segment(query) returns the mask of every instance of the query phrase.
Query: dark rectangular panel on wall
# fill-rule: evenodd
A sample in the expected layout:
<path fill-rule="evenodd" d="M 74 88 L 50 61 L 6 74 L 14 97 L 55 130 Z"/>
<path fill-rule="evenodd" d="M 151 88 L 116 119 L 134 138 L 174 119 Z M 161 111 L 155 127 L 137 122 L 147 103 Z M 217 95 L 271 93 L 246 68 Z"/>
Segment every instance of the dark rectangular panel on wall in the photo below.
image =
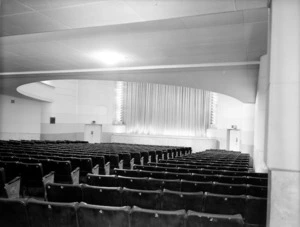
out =
<path fill-rule="evenodd" d="M 55 124 L 56 120 L 56 118 L 54 117 L 50 117 L 50 124 Z"/>

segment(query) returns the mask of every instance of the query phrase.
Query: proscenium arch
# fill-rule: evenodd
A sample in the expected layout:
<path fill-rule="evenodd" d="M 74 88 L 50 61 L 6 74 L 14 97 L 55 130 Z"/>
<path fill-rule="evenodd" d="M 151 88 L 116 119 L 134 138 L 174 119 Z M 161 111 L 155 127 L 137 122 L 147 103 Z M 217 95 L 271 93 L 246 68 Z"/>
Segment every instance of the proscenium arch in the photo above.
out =
<path fill-rule="evenodd" d="M 259 62 L 247 62 L 245 63 L 231 64 L 193 65 L 162 66 L 142 67 L 116 68 L 84 70 L 71 70 L 31 72 L 9 73 L 0 73 L 0 79 L 1 83 L 0 88 L 0 93 L 20 97 L 26 97 L 17 92 L 17 88 L 22 85 L 37 82 L 48 80 L 103 80 L 116 81 L 137 82 L 163 84 L 195 88 L 224 94 L 235 98 L 245 103 L 255 103 L 257 82 L 259 66 Z"/>

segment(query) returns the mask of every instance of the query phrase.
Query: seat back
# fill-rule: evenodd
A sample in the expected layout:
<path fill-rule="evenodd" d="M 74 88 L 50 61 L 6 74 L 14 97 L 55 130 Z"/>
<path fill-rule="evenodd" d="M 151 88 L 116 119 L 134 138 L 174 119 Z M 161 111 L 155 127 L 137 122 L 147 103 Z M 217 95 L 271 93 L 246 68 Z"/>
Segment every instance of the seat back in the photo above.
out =
<path fill-rule="evenodd" d="M 55 169 L 55 175 L 54 182 L 57 183 L 73 183 L 71 175 L 72 168 L 71 166 L 71 162 L 69 161 L 55 161 L 53 160 L 49 162 L 51 162 Z"/>
<path fill-rule="evenodd" d="M 212 191 L 213 193 L 218 194 L 239 195 L 246 195 L 247 193 L 247 186 L 244 184 L 230 184 L 214 182 L 213 184 Z"/>
<path fill-rule="evenodd" d="M 90 185 L 104 187 L 116 187 L 120 186 L 119 180 L 118 179 L 116 175 L 98 175 L 88 174 L 87 177 L 87 184 Z"/>
<path fill-rule="evenodd" d="M 204 195 L 203 197 L 203 192 L 181 192 L 168 190 L 164 189 L 162 197 L 161 200 L 162 210 L 179 210 L 181 209 L 198 211 L 201 212 L 203 208 L 203 201 Z"/>
<path fill-rule="evenodd" d="M 82 227 L 97 227 L 101 226 L 106 227 L 110 226 L 123 227 L 129 227 L 130 207 L 114 207 L 104 206 L 92 205 L 84 203 L 80 203 L 77 210 L 79 226 Z"/>
<path fill-rule="evenodd" d="M 212 182 L 206 182 L 190 181 L 182 180 L 181 183 L 181 191 L 184 192 L 201 192 L 199 191 L 206 192 L 212 192 Z"/>
<path fill-rule="evenodd" d="M 99 205 L 108 206 L 122 206 L 122 199 L 121 188 L 119 187 L 101 187 L 85 185 L 82 185 L 83 201 L 89 204 Z"/>
<path fill-rule="evenodd" d="M 236 214 L 240 214 L 244 217 L 245 204 L 246 200 L 246 196 L 226 195 L 219 194 L 205 193 L 204 206 L 204 207 L 203 211 L 207 213 L 223 214 L 227 214 L 231 215 Z"/>
<path fill-rule="evenodd" d="M 250 196 L 247 196 L 246 200 L 245 211 L 244 218 L 245 216 L 245 222 L 249 224 L 266 225 L 267 209 L 267 200 L 266 198 L 262 198 Z"/>
<path fill-rule="evenodd" d="M 256 197 L 260 197 L 267 198 L 268 192 L 268 187 L 265 186 L 251 185 L 248 184 L 246 187 L 246 192 L 247 190 L 246 194 L 249 195 Z"/>
<path fill-rule="evenodd" d="M 147 190 L 148 188 L 148 178 L 146 177 L 130 177 L 118 176 L 119 186 L 128 188 L 132 189 L 136 189 Z"/>
<path fill-rule="evenodd" d="M 242 227 L 244 226 L 244 222 L 242 217 L 240 214 L 236 215 L 229 215 L 213 214 L 197 212 L 192 211 L 188 211 L 187 216 L 186 227 L 221 227 L 219 226 L 226 227 Z"/>
<path fill-rule="evenodd" d="M 0 161 L 0 167 L 3 167 L 5 169 L 6 175 L 6 181 L 8 182 L 15 178 L 15 177 L 20 176 L 21 171 L 20 167 L 20 163 L 17 161 Z"/>
<path fill-rule="evenodd" d="M 27 209 L 31 227 L 56 227 L 60 226 L 69 227 L 78 227 L 77 218 L 76 207 L 76 203 L 59 203 L 42 201 L 33 199 L 29 199 L 27 203 Z"/>
<path fill-rule="evenodd" d="M 123 188 L 123 205 L 130 206 L 137 206 L 148 209 L 160 209 L 160 205 L 161 191 L 159 190 L 137 190 L 133 189 Z"/>
<path fill-rule="evenodd" d="M 140 177 L 140 171 L 138 170 L 121 169 L 114 169 L 115 174 L 120 176 L 135 177 Z"/>
<path fill-rule="evenodd" d="M 63 202 L 67 203 L 72 202 L 81 202 L 82 200 L 82 192 L 81 185 L 63 184 L 52 183 L 48 183 L 46 186 L 46 190 L 47 200 L 51 202 Z"/>
<path fill-rule="evenodd" d="M 185 223 L 185 210 L 171 211 L 154 210 L 148 209 L 144 209 L 134 206 L 131 212 L 131 227 L 142 227 L 140 226 L 147 227 L 183 227 Z"/>
<path fill-rule="evenodd" d="M 15 199 L 8 199 L 0 198 L 0 217 L 1 215 L 0 222 L 0 226 L 3 227 L 28 227 L 30 226 L 27 213 L 26 206 L 25 202 L 21 200 Z"/>

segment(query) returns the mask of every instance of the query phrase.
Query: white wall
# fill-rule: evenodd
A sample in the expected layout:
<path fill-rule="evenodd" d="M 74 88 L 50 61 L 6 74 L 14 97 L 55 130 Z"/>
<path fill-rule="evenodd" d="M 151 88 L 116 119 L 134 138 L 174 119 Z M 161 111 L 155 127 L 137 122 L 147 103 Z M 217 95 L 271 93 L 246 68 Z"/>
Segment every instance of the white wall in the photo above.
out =
<path fill-rule="evenodd" d="M 36 139 L 36 140 L 40 139 L 41 127 L 40 122 L 41 124 L 41 103 L 38 101 L 29 100 L 25 99 L 12 97 L 13 96 L 0 95 L 0 139 L 8 140 L 9 139 L 14 139 L 18 140 L 23 139 Z M 11 103 L 11 99 L 15 101 L 15 103 Z"/>
<path fill-rule="evenodd" d="M 212 129 L 208 129 L 207 133 L 209 137 L 218 139 L 220 144 L 220 149 L 228 149 L 227 138 L 227 129 L 230 129 L 232 125 L 236 125 L 241 131 L 241 151 L 244 153 L 248 153 L 252 155 L 253 151 L 254 122 L 254 104 L 247 104 L 243 103 L 236 99 L 222 94 L 218 94 L 217 115 L 217 121 L 216 128 Z"/>
<path fill-rule="evenodd" d="M 84 140 L 84 124 L 91 124 L 93 120 L 98 124 L 103 124 L 102 142 L 110 142 L 111 134 L 114 132 L 112 124 L 115 117 L 115 86 L 116 82 L 112 81 L 69 80 L 61 80 L 57 81 L 52 81 L 52 85 L 55 87 L 53 103 L 43 103 L 42 120 L 42 139 L 53 139 Z M 50 124 L 50 117 L 56 117 L 56 124 Z"/>

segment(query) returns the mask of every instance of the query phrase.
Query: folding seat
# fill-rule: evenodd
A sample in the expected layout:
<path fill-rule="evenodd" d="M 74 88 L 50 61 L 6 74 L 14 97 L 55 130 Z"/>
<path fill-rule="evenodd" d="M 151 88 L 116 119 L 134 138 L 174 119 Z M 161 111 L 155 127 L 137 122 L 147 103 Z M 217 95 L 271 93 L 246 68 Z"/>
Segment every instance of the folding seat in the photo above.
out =
<path fill-rule="evenodd" d="M 193 178 L 192 174 L 190 173 L 175 173 L 165 172 L 165 179 L 179 179 L 188 180 L 192 180 Z"/>
<path fill-rule="evenodd" d="M 178 179 L 161 179 L 149 178 L 148 182 L 148 186 L 147 189 L 150 190 L 159 190 L 167 189 L 175 191 L 180 191 L 181 189 L 181 181 Z"/>
<path fill-rule="evenodd" d="M 243 196 L 231 195 L 227 195 L 217 194 L 207 193 L 206 191 L 205 196 L 204 203 L 204 207 L 203 211 L 207 213 L 224 214 L 230 214 L 228 215 L 236 214 L 240 214 L 244 217 L 245 204 L 246 200 L 246 196 L 242 195 Z"/>
<path fill-rule="evenodd" d="M 251 177 L 268 178 L 268 173 L 262 173 L 248 172 L 248 174 L 247 175 Z"/>
<path fill-rule="evenodd" d="M 21 172 L 20 165 L 20 163 L 16 161 L 0 161 L 0 167 L 3 167 L 5 169 L 6 177 L 6 181 L 8 182 L 14 179 L 15 177 L 20 176 Z"/>
<path fill-rule="evenodd" d="M 133 164 L 138 165 L 142 165 L 143 167 L 144 163 L 144 158 L 142 157 L 140 152 L 131 152 L 131 157 L 133 160 Z"/>
<path fill-rule="evenodd" d="M 105 160 L 107 160 L 110 164 L 110 172 L 113 172 L 114 168 L 118 168 L 123 169 L 123 163 L 122 159 L 120 162 L 119 157 L 119 155 L 115 154 L 104 154 L 105 158 Z"/>
<path fill-rule="evenodd" d="M 221 183 L 238 184 L 246 184 L 247 180 L 248 179 L 244 176 L 229 176 L 219 175 L 219 177 L 216 181 Z"/>
<path fill-rule="evenodd" d="M 46 190 L 47 200 L 51 202 L 81 202 L 82 200 L 82 192 L 81 185 L 61 184 L 53 183 L 49 183 L 47 184 L 46 185 Z"/>
<path fill-rule="evenodd" d="M 264 226 L 266 225 L 267 207 L 267 200 L 266 198 L 262 198 L 250 196 L 247 196 L 246 199 L 245 212 L 244 216 L 245 220 L 245 223 L 255 225 L 259 225 Z"/>
<path fill-rule="evenodd" d="M 129 153 L 119 153 L 119 159 L 122 160 L 123 160 L 123 168 L 126 169 L 130 169 L 131 167 L 131 163 L 130 165 L 131 159 L 131 154 Z"/>
<path fill-rule="evenodd" d="M 209 181 L 207 182 L 191 181 L 181 180 L 181 191 L 184 192 L 201 192 L 199 191 L 206 192 L 212 192 L 212 187 L 213 183 Z"/>
<path fill-rule="evenodd" d="M 156 162 L 156 152 L 154 151 L 148 151 L 149 155 L 149 159 L 148 162 Z"/>
<path fill-rule="evenodd" d="M 132 227 L 142 227 L 140 226 L 147 227 L 183 227 L 185 223 L 185 214 L 186 214 L 184 210 L 170 211 L 154 210 L 148 209 L 144 209 L 134 206 L 131 212 L 131 216 L 130 225 Z"/>
<path fill-rule="evenodd" d="M 160 179 L 164 179 L 165 177 L 165 172 L 155 171 L 147 171 L 143 170 L 145 171 L 140 171 L 140 177 L 148 177 Z"/>
<path fill-rule="evenodd" d="M 244 226 L 244 222 L 242 217 L 240 214 L 232 215 L 211 214 L 207 213 L 196 212 L 192 211 L 188 211 L 187 216 L 186 227 L 242 227 Z"/>
<path fill-rule="evenodd" d="M 119 187 L 101 187 L 85 185 L 82 185 L 83 201 L 89 204 L 99 205 L 108 206 L 122 206 L 122 197 L 121 188 Z"/>
<path fill-rule="evenodd" d="M 197 174 L 192 174 L 192 181 L 199 181 L 203 182 L 212 181 L 218 181 L 218 175 L 213 175 Z"/>
<path fill-rule="evenodd" d="M 156 150 L 156 162 L 160 162 L 158 161 L 163 159 L 163 154 L 162 150 Z"/>
<path fill-rule="evenodd" d="M 59 203 L 42 201 L 33 199 L 29 199 L 27 202 L 27 210 L 30 223 L 30 227 L 57 227 L 61 226 L 66 227 L 78 227 L 77 219 L 76 206 L 77 203 Z"/>
<path fill-rule="evenodd" d="M 148 178 L 146 177 L 129 177 L 119 176 L 118 179 L 120 185 L 118 186 L 123 187 L 124 187 L 132 189 L 138 189 L 147 190 L 148 188 Z"/>
<path fill-rule="evenodd" d="M 247 181 L 246 179 L 247 184 L 262 186 L 268 186 L 268 180 L 267 178 L 253 177 L 247 176 Z"/>
<path fill-rule="evenodd" d="M 79 178 L 80 168 L 78 167 L 74 169 L 72 169 L 71 162 L 69 161 L 56 161 L 52 160 L 51 162 L 55 169 L 55 175 L 54 182 L 57 183 L 75 184 L 79 184 Z"/>
<path fill-rule="evenodd" d="M 92 160 L 91 158 L 78 158 L 80 162 L 80 183 L 86 183 L 87 181 L 87 175 L 88 173 L 97 174 L 99 173 L 99 165 L 93 165 Z"/>
<path fill-rule="evenodd" d="M 164 189 L 161 201 L 161 209 L 164 210 L 177 210 L 181 209 L 198 211 L 201 212 L 203 208 L 203 192 L 181 192 L 168 190 Z"/>
<path fill-rule="evenodd" d="M 120 186 L 120 183 L 117 176 L 115 175 L 98 175 L 88 174 L 87 177 L 87 184 L 89 185 L 105 187 L 116 187 Z"/>
<path fill-rule="evenodd" d="M 3 227 L 28 227 L 30 226 L 26 209 L 26 205 L 25 201 L 18 199 L 10 199 L 0 198 L 0 226 Z"/>
<path fill-rule="evenodd" d="M 92 162 L 94 166 L 98 165 L 99 167 L 98 173 L 95 174 L 107 174 L 105 173 L 109 170 L 107 170 L 107 166 L 105 161 L 105 157 L 104 156 L 94 155 L 89 155 L 88 157 L 92 159 Z"/>
<path fill-rule="evenodd" d="M 247 185 L 247 190 L 246 194 L 249 195 L 257 197 L 260 197 L 267 198 L 268 194 L 268 187 L 264 186 L 251 185 Z"/>
<path fill-rule="evenodd" d="M 44 176 L 43 172 L 42 165 L 41 163 L 20 163 L 21 169 L 21 194 L 24 196 L 28 196 L 45 197 L 44 190 L 45 184 L 49 182 L 52 183 L 54 182 L 54 172 L 50 172 L 49 174 Z"/>
<path fill-rule="evenodd" d="M 114 169 L 114 173 L 117 175 L 131 177 L 140 177 L 140 170 L 136 170 L 122 169 Z"/>
<path fill-rule="evenodd" d="M 243 184 L 230 184 L 214 182 L 213 184 L 212 193 L 219 194 L 236 195 L 246 195 L 247 193 L 247 185 Z"/>
<path fill-rule="evenodd" d="M 21 182 L 20 177 L 17 177 L 12 180 L 9 182 L 6 181 L 6 177 L 4 168 L 0 168 L 0 197 L 7 198 L 19 198 L 20 192 L 20 184 Z"/>
<path fill-rule="evenodd" d="M 160 205 L 161 191 L 159 190 L 139 190 L 133 189 L 123 188 L 123 205 L 128 206 L 138 206 L 143 208 L 152 209 L 160 209 Z"/>
<path fill-rule="evenodd" d="M 84 203 L 80 203 L 77 209 L 78 221 L 80 227 L 129 227 L 130 221 L 130 207 L 126 206 L 122 207 L 112 207 L 106 206 L 92 205 Z"/>
<path fill-rule="evenodd" d="M 144 165 L 145 163 L 146 165 L 149 161 L 149 152 L 147 151 L 140 151 L 141 155 L 143 158 Z"/>

